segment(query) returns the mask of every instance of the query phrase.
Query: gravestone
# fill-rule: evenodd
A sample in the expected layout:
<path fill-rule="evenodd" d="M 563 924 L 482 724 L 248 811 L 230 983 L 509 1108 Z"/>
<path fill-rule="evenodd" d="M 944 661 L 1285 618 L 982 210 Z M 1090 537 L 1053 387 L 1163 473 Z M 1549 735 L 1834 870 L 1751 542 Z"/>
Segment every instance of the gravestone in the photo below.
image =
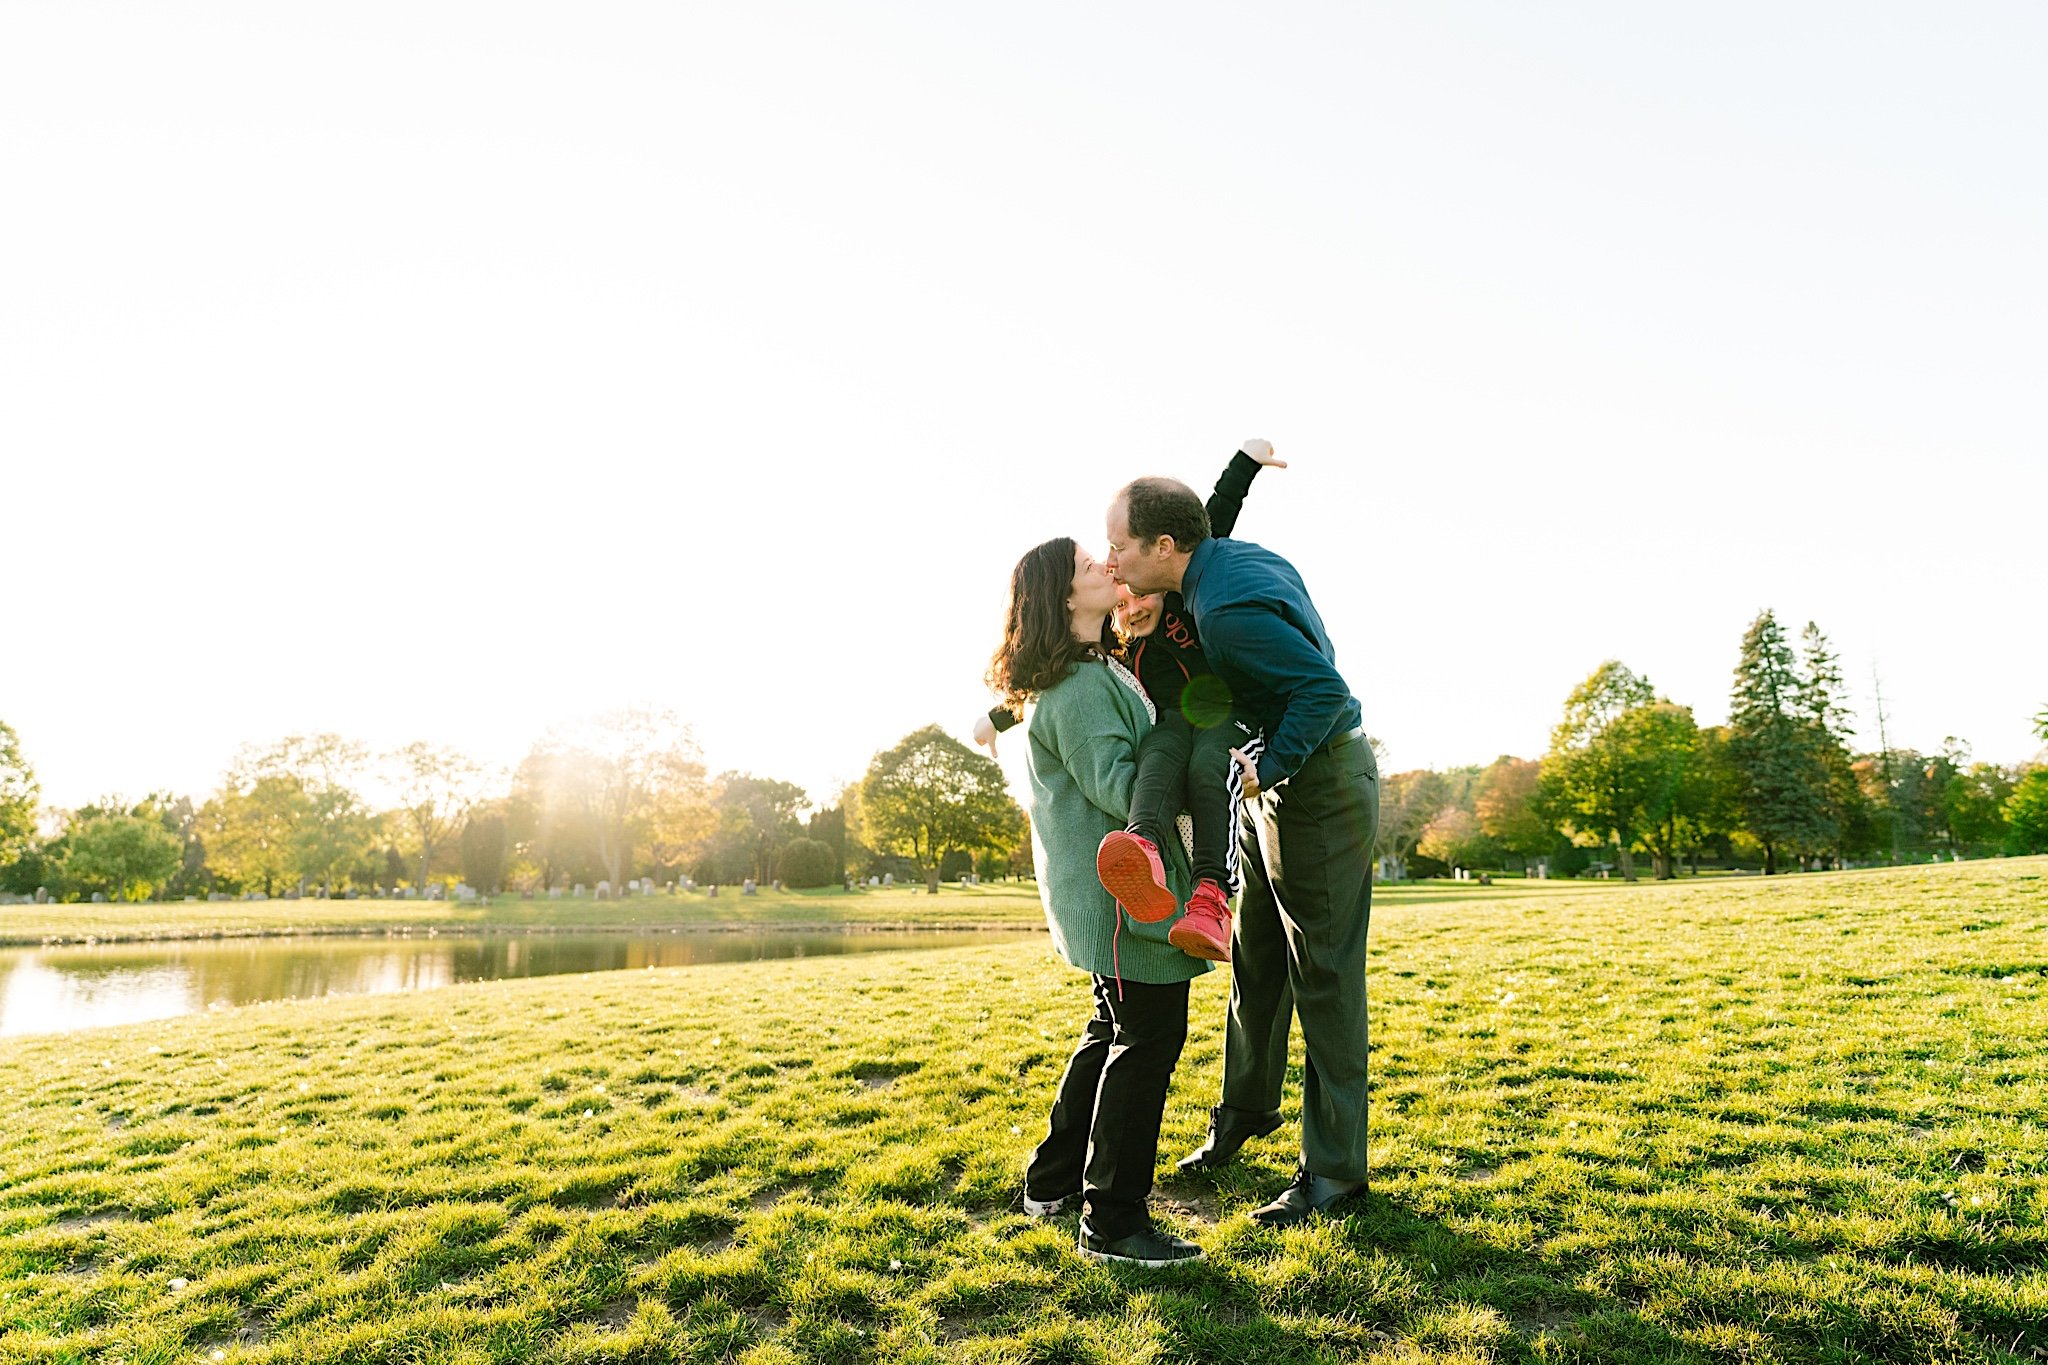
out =
<path fill-rule="evenodd" d="M 259 891 L 253 893 L 251 898 L 255 901 L 260 902 L 266 902 L 271 898 L 267 892 Z"/>
<path fill-rule="evenodd" d="M 558 887 L 550 887 L 548 890 L 548 898 L 552 900 L 557 900 L 561 898 L 563 894 L 562 888 Z"/>
<path fill-rule="evenodd" d="M 882 884 L 885 887 L 892 887 L 894 883 L 893 873 L 888 873 L 883 875 Z"/>
<path fill-rule="evenodd" d="M 751 879 L 747 879 L 742 882 L 741 894 L 744 896 L 751 896 L 757 893 L 757 884 Z"/>
<path fill-rule="evenodd" d="M 775 879 L 772 884 L 772 889 L 778 892 L 782 892 L 787 889 L 781 879 Z"/>
<path fill-rule="evenodd" d="M 595 892 L 595 899 L 601 901 L 610 899 L 611 890 L 609 880 L 603 880 L 598 883 Z"/>
<path fill-rule="evenodd" d="M 717 898 L 719 891 L 717 884 L 712 884 L 708 888 L 706 893 L 708 898 Z"/>
<path fill-rule="evenodd" d="M 582 897 L 585 893 L 585 886 L 581 883 L 576 883 L 573 889 L 572 896 L 578 898 Z"/>
<path fill-rule="evenodd" d="M 39 886 L 34 893 L 34 902 L 37 904 L 48 904 L 49 894 L 47 887 Z"/>
<path fill-rule="evenodd" d="M 879 887 L 881 884 L 881 878 L 871 875 L 868 880 L 867 885 L 871 887 Z"/>
<path fill-rule="evenodd" d="M 96 891 L 92 893 L 91 901 L 95 904 L 102 904 L 106 903 L 106 897 L 104 893 Z"/>
<path fill-rule="evenodd" d="M 466 902 L 476 900 L 479 893 L 473 888 L 464 883 L 458 883 L 454 891 L 456 899 Z"/>

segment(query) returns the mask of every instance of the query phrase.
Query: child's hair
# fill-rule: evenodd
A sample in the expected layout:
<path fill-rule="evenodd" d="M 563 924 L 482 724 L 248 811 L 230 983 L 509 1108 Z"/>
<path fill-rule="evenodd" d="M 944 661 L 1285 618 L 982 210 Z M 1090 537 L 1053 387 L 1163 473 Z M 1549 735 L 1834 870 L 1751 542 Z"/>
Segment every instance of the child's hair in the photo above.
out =
<path fill-rule="evenodd" d="M 1014 714 L 1021 715 L 1024 702 L 1063 680 L 1077 663 L 1117 652 L 1121 642 L 1106 618 L 1100 640 L 1092 644 L 1075 639 L 1066 601 L 1073 585 L 1076 541 L 1061 536 L 1034 547 L 1021 558 L 1013 572 L 1003 640 L 992 659 L 985 678 Z"/>

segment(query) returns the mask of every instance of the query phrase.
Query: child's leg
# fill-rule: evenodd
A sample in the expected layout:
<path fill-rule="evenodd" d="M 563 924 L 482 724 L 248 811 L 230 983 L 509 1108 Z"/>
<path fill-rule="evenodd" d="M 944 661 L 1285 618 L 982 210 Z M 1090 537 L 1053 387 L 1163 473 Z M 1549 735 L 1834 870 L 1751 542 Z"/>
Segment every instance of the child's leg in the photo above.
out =
<path fill-rule="evenodd" d="M 1256 761 L 1263 748 L 1261 737 L 1245 722 L 1234 718 L 1194 733 L 1186 771 L 1186 807 L 1194 823 L 1192 872 L 1196 880 L 1213 879 L 1229 897 L 1241 889 L 1238 830 L 1242 804 L 1242 775 L 1229 750 L 1237 749 Z"/>
<path fill-rule="evenodd" d="M 1196 735 L 1191 725 L 1176 709 L 1161 715 L 1158 722 L 1138 745 L 1136 778 L 1133 785 L 1127 830 L 1151 841 L 1158 848 L 1165 849 L 1168 839 L 1175 837 L 1173 825 L 1186 800 L 1190 750 Z"/>

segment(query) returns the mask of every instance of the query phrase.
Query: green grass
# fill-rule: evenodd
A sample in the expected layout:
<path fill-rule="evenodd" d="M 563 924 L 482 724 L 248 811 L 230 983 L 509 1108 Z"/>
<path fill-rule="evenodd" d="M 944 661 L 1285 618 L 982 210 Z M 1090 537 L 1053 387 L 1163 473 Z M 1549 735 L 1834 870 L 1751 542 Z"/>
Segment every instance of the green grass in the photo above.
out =
<path fill-rule="evenodd" d="M 113 941 L 294 934 L 386 932 L 409 928 L 483 932 L 549 930 L 816 927 L 982 928 L 1043 925 L 1035 882 L 1016 882 L 967 887 L 947 885 L 935 896 L 909 887 L 779 892 L 766 888 L 751 898 L 728 886 L 714 899 L 701 891 L 600 901 L 590 897 L 524 900 L 516 896 L 497 896 L 488 903 L 377 899 L 157 902 L 121 905 L 80 903 L 0 906 L 0 946 L 50 942 Z"/>
<path fill-rule="evenodd" d="M 1084 979 L 1047 959 L 1043 944 L 482 984 L 398 997 L 252 1007 L 226 1015 L 0 1044 L 0 1361 L 437 1361 L 1647 1361 L 2014 1361 L 2048 1356 L 2048 1093 L 2048 859 L 1826 876 L 1384 904 L 1373 929 L 1373 1194 L 1361 1217 L 1275 1234 L 1243 1216 L 1289 1174 L 1291 1125 L 1216 1179 L 1164 1179 L 1157 1202 L 1166 1221 L 1201 1238 L 1211 1258 L 1187 1272 L 1120 1272 L 1081 1263 L 1071 1219 L 1037 1225 L 1007 1210 L 1086 999 Z M 1169 1106 L 1163 1162 L 1196 1140 L 1216 1091 L 1224 976 L 1197 985 L 1194 1032 Z"/>

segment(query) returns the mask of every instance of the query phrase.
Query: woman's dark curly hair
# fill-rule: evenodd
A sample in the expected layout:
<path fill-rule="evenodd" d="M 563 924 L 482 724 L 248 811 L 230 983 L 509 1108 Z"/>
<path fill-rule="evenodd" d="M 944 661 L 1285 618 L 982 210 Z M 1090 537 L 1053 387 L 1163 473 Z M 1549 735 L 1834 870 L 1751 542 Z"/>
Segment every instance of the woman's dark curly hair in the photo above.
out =
<path fill-rule="evenodd" d="M 1077 663 L 1115 653 L 1120 642 L 1106 618 L 1099 643 L 1087 644 L 1074 637 L 1071 613 L 1067 606 L 1075 575 L 1076 541 L 1062 536 L 1045 542 L 1024 554 L 1013 571 L 1004 637 L 989 666 L 987 682 L 1020 717 L 1025 701 L 1062 681 Z"/>

